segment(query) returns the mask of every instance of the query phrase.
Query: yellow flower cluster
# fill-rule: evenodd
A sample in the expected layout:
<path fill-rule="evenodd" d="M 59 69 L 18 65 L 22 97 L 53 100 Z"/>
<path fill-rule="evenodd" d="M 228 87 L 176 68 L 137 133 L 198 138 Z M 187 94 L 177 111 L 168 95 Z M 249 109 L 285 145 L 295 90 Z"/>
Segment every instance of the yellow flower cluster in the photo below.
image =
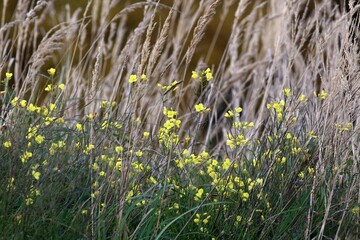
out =
<path fill-rule="evenodd" d="M 228 110 L 224 115 L 226 118 L 239 117 L 241 112 L 242 112 L 243 109 L 240 107 L 236 108 L 235 107 L 235 111 L 231 110 Z"/>
<path fill-rule="evenodd" d="M 90 144 L 86 146 L 84 150 L 83 149 L 84 154 L 88 155 L 94 148 L 95 150 L 95 146 L 92 144 Z"/>
<path fill-rule="evenodd" d="M 210 68 L 205 69 L 207 70 L 201 71 L 192 71 L 192 78 L 195 79 L 200 79 L 201 81 L 202 77 L 205 77 L 207 81 L 209 81 L 213 79 L 213 76 Z"/>
<path fill-rule="evenodd" d="M 230 147 L 232 149 L 236 146 L 243 146 L 248 142 L 248 138 L 247 140 L 244 136 L 245 135 L 239 134 L 235 137 L 233 135 L 229 134 L 227 134 L 227 136 L 226 145 Z"/>
<path fill-rule="evenodd" d="M 203 224 L 207 224 L 209 221 L 211 217 L 211 215 L 209 215 L 209 214 L 205 212 L 205 213 L 202 214 L 202 216 L 198 213 L 196 214 L 194 219 L 194 223 L 198 224 L 198 225 L 202 223 Z M 204 229 L 201 230 L 204 231 Z"/>
<path fill-rule="evenodd" d="M 8 191 L 16 190 L 16 187 L 14 183 L 15 181 L 15 179 L 16 178 L 12 177 L 8 180 L 8 183 L 6 189 Z"/>
<path fill-rule="evenodd" d="M 204 192 L 203 188 L 199 188 L 201 189 L 198 189 L 197 193 L 195 195 L 194 200 L 196 201 L 200 201 Z"/>
<path fill-rule="evenodd" d="M 282 120 L 283 118 L 283 113 L 285 109 L 285 102 L 286 101 L 282 100 L 278 102 L 274 102 L 267 104 L 267 108 L 270 109 L 274 109 L 277 116 L 278 120 Z"/>
<path fill-rule="evenodd" d="M 137 76 L 135 74 L 131 74 L 133 75 L 130 75 L 128 82 L 131 83 L 133 83 L 137 81 Z"/>
<path fill-rule="evenodd" d="M 283 89 L 283 92 L 286 97 L 287 97 L 291 96 L 291 92 L 290 88 L 287 88 Z"/>
<path fill-rule="evenodd" d="M 106 109 L 104 108 L 111 106 L 111 107 L 115 107 L 117 105 L 116 101 L 112 101 L 110 105 L 110 102 L 106 101 L 102 101 L 100 105 L 101 110 L 102 109 Z"/>
<path fill-rule="evenodd" d="M 314 92 L 314 96 L 322 100 L 325 100 L 327 98 L 328 94 L 326 91 L 323 90 L 319 93 Z"/>
<path fill-rule="evenodd" d="M 181 169 L 189 165 L 199 165 L 203 163 L 207 160 L 209 159 L 209 154 L 205 151 L 204 151 L 198 155 L 191 153 L 193 154 L 189 154 L 188 150 L 184 150 L 182 155 L 183 157 L 183 158 L 175 160 L 176 166 Z"/>
<path fill-rule="evenodd" d="M 10 148 L 12 146 L 11 141 L 7 140 L 9 141 L 5 141 L 3 144 L 4 147 L 6 148 Z"/>
<path fill-rule="evenodd" d="M 254 123 L 252 122 L 235 122 L 232 124 L 233 128 L 238 129 L 245 129 L 254 127 Z"/>
<path fill-rule="evenodd" d="M 171 90 L 172 91 L 176 91 L 178 88 L 178 86 L 180 82 L 179 82 L 176 80 L 175 80 L 169 85 L 163 85 L 160 83 L 157 84 L 157 85 L 162 91 L 166 92 Z"/>
<path fill-rule="evenodd" d="M 336 129 L 340 130 L 341 131 L 348 131 L 352 129 L 353 125 L 351 122 L 346 122 L 348 123 L 339 123 L 335 124 Z"/>
<path fill-rule="evenodd" d="M 20 158 L 22 163 L 24 164 L 28 162 L 27 161 L 33 156 L 33 153 L 31 152 L 25 151 L 21 156 Z"/>
<path fill-rule="evenodd" d="M 32 171 L 32 176 L 33 176 L 35 180 L 39 180 L 41 175 L 41 174 L 38 170 L 39 165 L 38 164 L 34 164 L 36 165 L 32 166 L 32 170 L 31 173 Z"/>
<path fill-rule="evenodd" d="M 6 80 L 11 80 L 11 79 L 13 75 L 13 73 L 6 72 L 5 74 Z"/>
<path fill-rule="evenodd" d="M 177 119 L 176 118 L 177 112 L 173 110 L 170 110 L 165 107 L 164 106 L 163 113 L 164 115 L 168 117 L 168 118 L 163 125 L 159 130 L 159 143 L 164 144 L 168 149 L 172 146 L 177 145 L 179 141 L 179 137 L 176 130 L 180 128 L 181 120 Z"/>
<path fill-rule="evenodd" d="M 303 94 L 302 93 L 299 97 L 299 101 L 304 103 L 308 101 L 307 97 Z"/>
<path fill-rule="evenodd" d="M 51 68 L 47 70 L 48 74 L 52 77 L 55 75 L 56 71 L 56 69 L 55 68 Z"/>
<path fill-rule="evenodd" d="M 54 84 L 49 84 L 45 87 L 44 91 L 48 92 L 56 90 L 56 88 L 61 90 L 62 92 L 65 88 L 65 84 L 53 85 Z"/>
<path fill-rule="evenodd" d="M 200 103 L 194 106 L 194 107 L 196 111 L 197 112 L 201 113 L 202 112 L 209 112 L 210 110 L 211 109 L 206 107 L 202 104 L 204 103 Z"/>
<path fill-rule="evenodd" d="M 49 153 L 50 155 L 54 155 L 56 151 L 56 150 L 61 149 L 65 147 L 65 142 L 63 141 L 59 141 L 56 143 L 52 142 L 54 143 L 52 143 L 50 148 L 49 149 Z"/>
<path fill-rule="evenodd" d="M 31 125 L 28 129 L 28 133 L 26 137 L 27 140 L 28 138 L 28 140 L 35 136 L 37 133 L 40 127 L 40 125 L 37 125 L 33 127 Z"/>

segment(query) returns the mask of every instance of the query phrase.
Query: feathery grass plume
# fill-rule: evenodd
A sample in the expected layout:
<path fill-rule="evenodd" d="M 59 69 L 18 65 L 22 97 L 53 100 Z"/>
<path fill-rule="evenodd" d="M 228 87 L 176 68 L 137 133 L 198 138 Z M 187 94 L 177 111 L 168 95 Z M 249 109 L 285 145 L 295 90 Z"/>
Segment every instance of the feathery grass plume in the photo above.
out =
<path fill-rule="evenodd" d="M 94 98 L 96 94 L 98 84 L 101 70 L 103 45 L 104 45 L 102 40 L 100 40 L 99 45 L 97 51 L 96 59 L 93 71 L 92 72 L 92 77 L 88 91 L 86 91 L 85 106 L 91 105 L 95 99 Z M 95 198 L 91 198 L 91 209 L 90 213 L 92 221 L 91 224 L 91 234 L 92 238 L 96 236 L 96 209 L 98 206 L 97 202 Z M 89 165 L 91 180 L 90 178 L 91 183 L 95 183 L 95 176 L 94 178 L 95 172 L 93 167 L 95 163 L 95 158 L 94 151 L 90 151 L 89 158 Z M 90 129 L 88 143 L 89 141 L 89 146 L 93 146 L 97 145 L 95 132 L 93 124 L 90 124 Z M 96 190 L 92 190 L 92 194 L 96 195 Z M 96 113 L 95 109 L 90 109 L 94 111 L 89 111 Z M 90 122 L 93 123 L 93 121 Z M 89 109 L 91 108 L 86 108 Z"/>
<path fill-rule="evenodd" d="M 155 28 L 156 23 L 155 25 L 154 20 L 156 15 L 157 9 L 157 5 L 153 11 L 147 30 L 145 40 L 142 49 L 140 63 L 137 70 L 137 76 L 142 76 L 140 75 L 144 74 L 144 67 L 146 63 L 148 60 L 150 52 L 150 46 L 152 34 Z"/>
<path fill-rule="evenodd" d="M 3 7 L 0 28 L 0 103 L 2 107 L 0 131 L 0 227 L 5 237 L 19 239 L 29 236 L 34 239 L 51 238 L 74 239 L 165 239 L 301 239 L 326 238 L 356 239 L 360 232 L 359 177 L 359 65 L 359 4 L 355 1 L 319 0 L 280 1 L 276 0 L 230 1 L 128 1 L 71 1 L 65 6 L 55 1 L 22 1 L 1 1 Z"/>
<path fill-rule="evenodd" d="M 149 12 L 147 12 L 142 22 L 138 24 L 137 28 L 132 32 L 127 41 L 120 54 L 114 63 L 114 66 L 118 66 L 118 69 L 114 70 L 115 75 L 114 76 L 116 80 L 115 84 L 111 83 L 112 84 L 110 100 L 118 102 L 121 98 L 120 90 L 123 90 L 120 88 L 128 89 L 125 92 L 125 96 L 129 94 L 129 85 L 121 86 L 121 79 L 123 72 L 124 74 L 124 69 L 125 65 L 124 65 L 129 58 L 131 53 L 134 53 L 130 51 L 136 51 L 136 45 L 142 35 L 146 30 L 145 25 L 147 25 L 151 19 L 152 14 Z M 122 15 L 132 11 L 140 7 L 144 6 L 143 2 L 142 4 L 135 4 L 131 5 L 125 9 L 115 16 L 112 20 L 113 21 L 118 18 Z M 133 65 L 135 65 L 135 60 L 137 59 L 133 59 Z M 112 82 L 115 79 L 111 79 Z M 131 68 L 134 69 L 134 66 Z"/>
<path fill-rule="evenodd" d="M 212 18 L 216 13 L 216 8 L 218 7 L 221 2 L 220 0 L 214 0 L 207 6 L 204 12 L 204 13 L 199 19 L 193 33 L 193 37 L 185 55 L 186 65 L 189 66 L 189 65 L 194 53 L 197 46 L 203 37 L 204 35 L 205 30 L 208 24 Z"/>
<path fill-rule="evenodd" d="M 166 44 L 166 41 L 168 37 L 168 33 L 170 26 L 170 22 L 173 16 L 175 9 L 174 11 L 174 7 L 176 4 L 175 2 L 174 5 L 170 10 L 168 16 L 167 16 L 160 33 L 152 50 L 151 53 L 149 60 L 149 64 L 147 70 L 147 74 L 150 75 L 152 74 L 154 66 L 157 62 L 158 58 L 161 54 Z"/>
<path fill-rule="evenodd" d="M 33 86 L 30 97 L 32 99 L 36 99 L 39 90 L 40 84 L 39 78 L 37 74 L 48 59 L 50 59 L 53 53 L 62 49 L 64 44 L 63 40 L 68 36 L 69 36 L 69 32 L 75 33 L 77 26 L 75 25 L 64 25 L 59 27 L 58 29 L 55 28 L 48 32 L 46 36 L 42 40 L 34 53 L 29 61 L 30 65 L 29 66 L 28 72 L 21 86 L 17 92 L 16 90 L 17 95 L 22 98 L 25 97 L 28 92 L 30 84 Z"/>
<path fill-rule="evenodd" d="M 89 89 L 87 92 L 87 100 L 85 104 L 88 105 L 89 105 L 96 99 L 94 99 L 96 95 L 98 88 L 99 88 L 100 76 L 102 68 L 102 64 L 103 52 L 104 45 L 103 41 L 100 41 L 98 45 L 95 64 L 92 73 L 92 79 L 89 85 Z M 94 111 L 94 109 L 90 109 L 93 111 Z"/>

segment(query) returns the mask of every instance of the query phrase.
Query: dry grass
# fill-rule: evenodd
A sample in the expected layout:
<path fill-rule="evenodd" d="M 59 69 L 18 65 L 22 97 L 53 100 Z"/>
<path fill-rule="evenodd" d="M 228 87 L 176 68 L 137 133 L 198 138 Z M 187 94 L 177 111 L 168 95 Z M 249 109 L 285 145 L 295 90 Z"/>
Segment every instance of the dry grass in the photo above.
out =
<path fill-rule="evenodd" d="M 142 120 L 137 130 L 130 130 L 131 139 L 137 139 L 142 128 L 154 133 L 158 132 L 164 117 L 162 113 L 164 107 L 175 109 L 184 124 L 180 134 L 182 138 L 189 135 L 193 138 L 189 147 L 194 151 L 209 150 L 215 155 L 224 153 L 226 134 L 231 123 L 222 116 L 227 110 L 242 107 L 241 121 L 255 121 L 254 137 L 265 140 L 270 116 L 265 104 L 282 96 L 284 88 L 290 88 L 297 98 L 304 93 L 309 99 L 314 93 L 319 94 L 323 90 L 330 94 L 324 101 L 309 103 L 305 110 L 307 116 L 300 119 L 296 127 L 301 132 L 314 131 L 319 138 L 319 143 L 310 163 L 316 170 L 307 212 L 307 227 L 303 237 L 311 240 L 314 217 L 318 214 L 311 208 L 320 189 L 324 192 L 324 212 L 317 238 L 323 238 L 334 196 L 344 178 L 342 170 L 351 164 L 346 195 L 343 200 L 344 208 L 348 210 L 350 201 L 360 203 L 360 183 L 358 175 L 360 170 L 359 147 L 359 60 L 360 48 L 359 17 L 360 5 L 353 1 L 338 5 L 335 1 L 306 0 L 296 1 L 260 0 L 222 1 L 218 0 L 206 1 L 191 0 L 185 1 L 129 1 L 133 4 L 124 5 L 123 1 L 90 1 L 79 9 L 74 3 L 62 4 L 57 1 L 38 1 L 30 0 L 6 1 L 1 2 L 0 49 L 0 76 L 4 76 L 5 72 L 13 72 L 13 95 L 40 106 L 50 101 L 52 96 L 42 90 L 51 80 L 45 72 L 49 67 L 57 68 L 56 84 L 65 83 L 68 89 L 61 98 L 66 99 L 61 110 L 66 119 L 73 121 L 84 119 L 87 114 L 95 112 L 104 100 L 118 104 L 105 114 L 113 119 L 127 119 L 123 124 L 132 126 L 138 118 Z M 212 81 L 200 81 L 191 78 L 192 70 L 202 71 L 211 67 L 214 77 Z M 340 136 L 335 124 L 346 122 L 353 123 L 352 133 L 346 136 Z M 11 114 L 7 111 L 5 98 L 2 98 L 1 124 L 8 125 Z M 179 81 L 177 91 L 161 91 L 156 84 L 169 85 L 175 80 Z M 195 113 L 194 104 L 202 103 L 214 111 L 201 115 Z M 130 74 L 146 75 L 147 80 L 142 83 L 128 84 Z M 349 239 L 355 236 L 341 232 L 344 227 L 340 221 L 334 240 L 341 234 Z M 333 176 L 327 176 L 327 166 L 334 166 Z M 290 112 L 297 116 L 299 109 L 294 105 Z M 95 143 L 94 133 L 90 133 L 90 143 Z M 295 178 L 300 170 L 293 169 Z"/>

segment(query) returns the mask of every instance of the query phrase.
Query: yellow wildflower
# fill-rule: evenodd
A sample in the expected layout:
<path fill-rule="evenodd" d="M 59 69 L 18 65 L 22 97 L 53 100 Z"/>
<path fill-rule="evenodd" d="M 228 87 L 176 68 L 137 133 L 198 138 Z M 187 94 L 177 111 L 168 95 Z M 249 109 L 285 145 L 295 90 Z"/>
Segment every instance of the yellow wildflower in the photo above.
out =
<path fill-rule="evenodd" d="M 102 101 L 100 105 L 100 108 L 106 108 L 109 103 L 108 101 Z"/>
<path fill-rule="evenodd" d="M 234 117 L 234 112 L 231 110 L 229 110 L 223 115 L 227 118 Z"/>
<path fill-rule="evenodd" d="M 30 152 L 26 151 L 20 158 L 22 162 L 22 163 L 26 163 L 28 159 L 32 157 L 34 155 Z"/>
<path fill-rule="evenodd" d="M 242 199 L 245 203 L 247 201 L 250 195 L 248 194 L 250 193 L 244 192 L 242 195 Z"/>
<path fill-rule="evenodd" d="M 123 151 L 123 147 L 121 146 L 117 146 L 115 147 L 115 151 L 118 155 L 119 154 Z"/>
<path fill-rule="evenodd" d="M 96 147 L 92 144 L 89 144 L 84 150 L 83 152 L 87 155 L 91 152 L 90 151 L 94 149 Z"/>
<path fill-rule="evenodd" d="M 34 202 L 32 198 L 30 197 L 28 198 L 26 198 L 25 201 L 26 205 L 32 205 Z"/>
<path fill-rule="evenodd" d="M 226 158 L 225 161 L 224 161 L 222 166 L 223 170 L 228 170 L 231 165 L 231 162 L 229 158 Z"/>
<path fill-rule="evenodd" d="M 65 146 L 65 142 L 63 141 L 58 141 L 58 146 L 59 148 L 63 148 Z"/>
<path fill-rule="evenodd" d="M 210 218 L 211 218 L 211 216 L 207 216 L 203 221 L 204 224 L 207 224 L 208 223 Z"/>
<path fill-rule="evenodd" d="M 237 107 L 236 109 L 235 107 L 235 112 L 240 113 L 241 113 L 243 109 L 241 107 Z"/>
<path fill-rule="evenodd" d="M 45 139 L 44 136 L 40 135 L 38 135 L 35 137 L 35 141 L 39 144 L 41 144 L 44 140 Z"/>
<path fill-rule="evenodd" d="M 284 95 L 288 97 L 291 95 L 291 90 L 289 88 L 285 88 L 283 91 Z"/>
<path fill-rule="evenodd" d="M 316 92 L 314 92 L 314 96 L 320 98 L 321 100 L 325 100 L 328 94 L 329 93 L 326 93 L 323 89 L 320 93 L 316 94 Z"/>
<path fill-rule="evenodd" d="M 33 175 L 34 179 L 39 180 L 40 178 L 41 173 L 35 170 L 32 170 L 32 177 Z"/>
<path fill-rule="evenodd" d="M 65 84 L 61 83 L 63 84 L 59 84 L 58 87 L 60 90 L 64 90 L 65 88 Z"/>
<path fill-rule="evenodd" d="M 23 108 L 25 108 L 27 103 L 27 101 L 25 100 L 21 100 L 20 102 L 20 106 Z"/>
<path fill-rule="evenodd" d="M 208 68 L 205 70 L 205 74 L 207 81 L 211 81 L 209 80 L 213 79 L 213 76 L 211 72 L 210 68 Z"/>
<path fill-rule="evenodd" d="M 133 83 L 137 81 L 137 76 L 135 74 L 131 74 L 133 75 L 130 75 L 128 82 L 131 83 Z"/>
<path fill-rule="evenodd" d="M 64 122 L 64 118 L 61 117 L 55 120 L 55 122 L 59 124 L 63 124 Z"/>
<path fill-rule="evenodd" d="M 261 178 L 257 178 L 256 181 L 257 185 L 262 186 L 263 184 L 263 179 Z"/>
<path fill-rule="evenodd" d="M 194 221 L 194 223 L 199 223 L 200 219 L 200 214 L 196 214 Z"/>
<path fill-rule="evenodd" d="M 19 99 L 18 97 L 14 97 L 11 101 L 11 104 L 14 108 L 16 106 Z"/>
<path fill-rule="evenodd" d="M 165 115 L 170 119 L 172 119 L 176 117 L 177 113 L 177 112 L 173 110 L 168 110 L 165 106 L 163 109 L 163 114 Z"/>
<path fill-rule="evenodd" d="M 48 84 L 45 88 L 44 90 L 47 92 L 50 92 L 52 89 L 52 85 L 50 84 Z"/>
<path fill-rule="evenodd" d="M 13 75 L 13 73 L 6 72 L 5 75 L 7 80 L 11 80 L 11 79 Z"/>
<path fill-rule="evenodd" d="M 210 111 L 210 108 L 206 108 L 202 103 L 200 103 L 196 105 L 195 104 L 195 108 L 196 112 L 201 112 Z"/>
<path fill-rule="evenodd" d="M 8 183 L 6 189 L 7 191 L 14 190 L 16 189 L 16 185 L 15 187 L 14 182 L 15 178 L 13 177 L 11 177 L 8 181 Z"/>
<path fill-rule="evenodd" d="M 192 78 L 196 79 L 199 78 L 198 73 L 196 71 L 192 71 Z"/>
<path fill-rule="evenodd" d="M 6 148 L 10 148 L 12 146 L 11 141 L 7 141 L 3 143 L 3 146 Z"/>
<path fill-rule="evenodd" d="M 194 200 L 197 201 L 201 200 L 201 198 L 203 194 L 204 190 L 201 188 L 199 189 L 198 189 L 197 193 L 195 195 Z"/>
<path fill-rule="evenodd" d="M 55 75 L 56 69 L 55 68 L 51 68 L 47 70 L 48 74 L 52 77 Z"/>
<path fill-rule="evenodd" d="M 153 184 L 156 184 L 157 183 L 156 179 L 152 176 L 151 175 L 150 180 Z"/>
<path fill-rule="evenodd" d="M 96 113 L 93 114 L 91 113 L 87 115 L 87 118 L 90 120 L 94 120 L 96 116 Z"/>
<path fill-rule="evenodd" d="M 56 104 L 52 103 L 50 103 L 49 110 L 50 108 L 50 112 L 51 112 L 56 109 Z"/>
<path fill-rule="evenodd" d="M 315 135 L 313 130 L 312 130 L 308 132 L 308 134 L 310 137 L 311 138 L 315 139 L 319 138 Z"/>
<path fill-rule="evenodd" d="M 303 102 L 307 102 L 307 100 L 308 100 L 304 94 L 301 94 L 299 98 L 299 101 L 305 103 Z"/>
<path fill-rule="evenodd" d="M 120 171 L 121 170 L 122 162 L 120 158 L 119 158 L 115 165 L 115 169 L 119 170 Z"/>
<path fill-rule="evenodd" d="M 95 162 L 94 164 L 93 162 L 92 169 L 95 171 L 97 171 L 99 167 L 99 165 Z"/>
<path fill-rule="evenodd" d="M 327 93 L 323 90 L 322 90 L 320 94 L 320 99 L 324 100 L 327 96 L 329 94 Z"/>
<path fill-rule="evenodd" d="M 76 129 L 78 132 L 82 132 L 83 130 L 82 124 L 81 123 L 77 123 L 76 125 Z"/>
<path fill-rule="evenodd" d="M 37 111 L 38 107 L 37 107 L 31 103 L 30 103 L 28 107 L 27 106 L 27 111 L 32 112 Z"/>
<path fill-rule="evenodd" d="M 50 122 L 53 122 L 55 118 L 56 117 L 46 117 L 45 120 L 45 125 L 48 125 L 52 123 Z"/>
<path fill-rule="evenodd" d="M 358 215 L 360 212 L 360 208 L 358 205 L 357 207 L 353 207 L 351 210 L 351 213 L 355 215 Z"/>

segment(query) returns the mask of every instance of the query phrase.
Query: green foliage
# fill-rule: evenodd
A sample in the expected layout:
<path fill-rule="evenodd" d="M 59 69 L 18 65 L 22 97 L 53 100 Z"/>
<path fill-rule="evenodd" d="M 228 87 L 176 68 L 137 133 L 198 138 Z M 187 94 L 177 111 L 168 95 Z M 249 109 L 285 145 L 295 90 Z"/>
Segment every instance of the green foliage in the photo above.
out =
<path fill-rule="evenodd" d="M 358 76 L 356 61 L 357 53 L 348 46 L 350 40 L 339 43 L 343 33 L 340 26 L 345 17 L 334 26 L 322 15 L 310 25 L 305 18 L 293 19 L 300 14 L 308 15 L 299 1 L 288 2 L 294 11 L 279 18 L 273 11 L 280 1 L 252 1 L 244 8 L 242 0 L 234 15 L 232 32 L 221 61 L 212 68 L 199 61 L 197 69 L 193 65 L 197 57 L 202 59 L 198 46 L 221 1 L 176 1 L 171 10 L 167 5 L 144 1 L 118 11 L 113 1 L 89 1 L 81 17 L 76 10 L 73 17 L 70 11 L 58 17 L 62 22 L 47 32 L 39 43 L 37 36 L 44 33 L 40 20 L 48 19 L 47 3 L 38 1 L 31 11 L 7 24 L 2 20 L 0 43 L 2 54 L 0 93 L 1 112 L 0 153 L 0 239 L 261 239 L 304 239 L 323 238 L 356 239 L 360 232 L 359 177 L 359 130 L 355 120 L 358 89 L 352 90 L 351 76 Z M 283 18 L 292 33 L 280 34 L 275 53 L 269 39 L 260 39 L 266 32 L 261 29 Z M 127 15 L 133 13 L 143 18 L 134 31 L 127 31 Z M 237 1 L 223 1 L 223 17 Z M 157 14 L 164 9 L 168 11 L 168 17 L 157 24 Z M 219 32 L 228 18 L 220 17 Z M 321 77 L 323 90 L 313 80 Z M 23 53 L 30 45 L 35 54 Z M 206 53 L 210 57 L 214 46 L 210 47 Z M 3 72 L 4 66 L 15 71 Z M 211 46 L 217 44 L 216 33 Z M 333 85 L 344 87 L 340 90 L 334 89 Z M 310 29 L 300 29 L 307 24 Z"/>
<path fill-rule="evenodd" d="M 322 169 L 316 162 L 322 132 L 316 135 L 310 126 L 298 126 L 299 122 L 308 112 L 302 111 L 297 98 L 285 95 L 286 101 L 273 102 L 268 105 L 270 118 L 261 134 L 256 135 L 253 122 L 239 122 L 242 108 L 226 111 L 225 117 L 232 119 L 233 124 L 228 133 L 226 144 L 217 156 L 211 156 L 206 150 L 199 153 L 193 152 L 187 142 L 181 142 L 179 132 L 181 124 L 176 111 L 164 108 L 164 119 L 157 132 L 141 134 L 139 124 L 120 118 L 116 120 L 90 113 L 81 121 L 65 120 L 56 109 L 61 109 L 61 102 L 40 107 L 16 99 L 11 101 L 12 125 L 1 134 L 1 191 L 1 231 L 12 238 L 40 238 L 47 235 L 56 238 L 81 238 L 93 236 L 99 239 L 115 238 L 146 239 L 198 239 L 289 238 L 301 238 L 306 228 L 312 235 L 320 233 L 322 221 L 326 222 L 325 235 L 333 236 L 340 220 L 347 222 L 357 216 L 342 207 L 345 198 L 353 204 L 347 190 L 340 188 L 340 184 L 351 187 L 353 179 L 349 162 L 337 163 L 336 159 L 328 159 L 326 168 Z M 352 130 L 336 127 L 340 138 Z M 343 176 L 342 183 L 338 179 L 340 170 Z M 335 188 L 328 188 L 328 184 L 334 184 Z M 329 190 L 333 191 L 329 200 Z M 325 212 L 329 217 L 324 220 Z"/>

